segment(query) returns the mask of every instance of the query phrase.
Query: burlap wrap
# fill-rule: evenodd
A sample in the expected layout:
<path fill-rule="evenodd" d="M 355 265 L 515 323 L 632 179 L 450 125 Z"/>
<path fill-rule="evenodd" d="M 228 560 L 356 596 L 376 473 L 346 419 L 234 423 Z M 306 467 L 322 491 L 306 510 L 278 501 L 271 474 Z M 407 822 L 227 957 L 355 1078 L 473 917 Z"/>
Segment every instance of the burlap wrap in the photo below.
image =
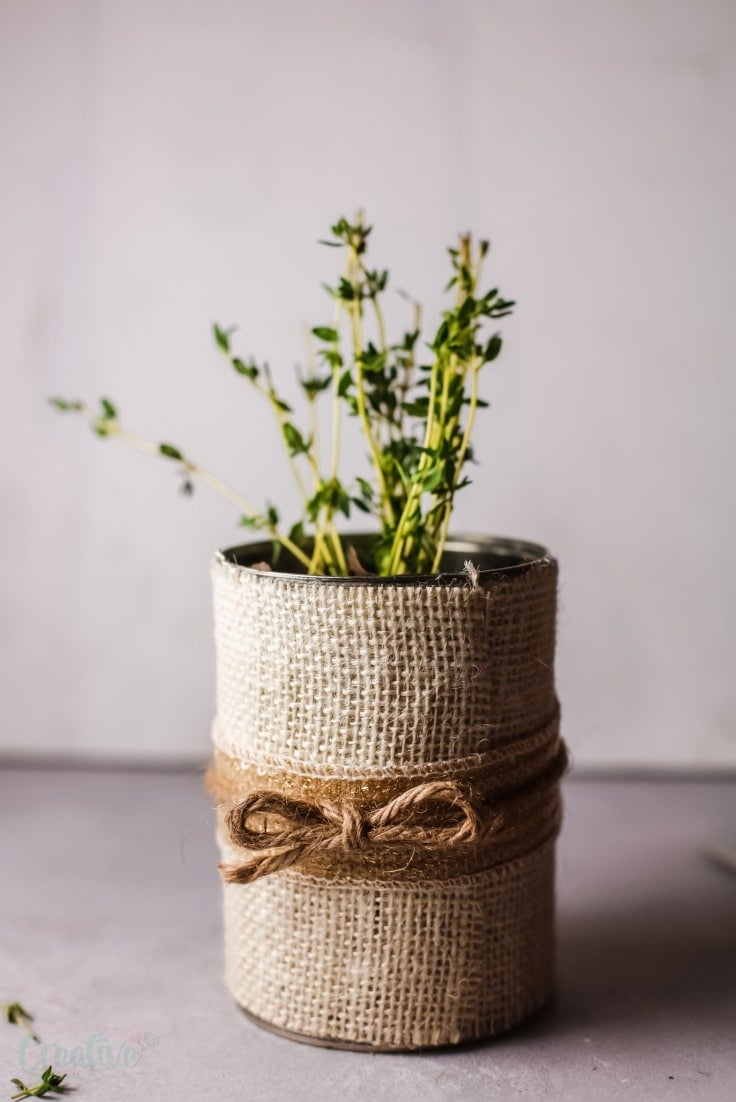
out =
<path fill-rule="evenodd" d="M 217 719 L 212 730 L 216 751 L 209 782 L 220 809 L 218 834 L 224 864 L 233 870 L 250 857 L 233 842 L 227 812 L 257 789 L 299 801 L 349 805 L 366 814 L 419 783 L 452 778 L 482 801 L 492 827 L 476 841 L 442 849 L 401 843 L 360 849 L 315 851 L 292 866 L 246 884 L 225 883 L 226 981 L 237 1001 L 253 1015 L 274 1027 L 310 1038 L 384 1048 L 411 1048 L 453 1043 L 494 1034 L 518 1022 L 548 1001 L 553 977 L 554 841 L 560 825 L 559 776 L 564 764 L 553 678 L 557 567 L 549 556 L 511 570 L 485 572 L 451 585 L 322 583 L 248 570 L 218 556 L 213 565 L 217 667 Z"/>

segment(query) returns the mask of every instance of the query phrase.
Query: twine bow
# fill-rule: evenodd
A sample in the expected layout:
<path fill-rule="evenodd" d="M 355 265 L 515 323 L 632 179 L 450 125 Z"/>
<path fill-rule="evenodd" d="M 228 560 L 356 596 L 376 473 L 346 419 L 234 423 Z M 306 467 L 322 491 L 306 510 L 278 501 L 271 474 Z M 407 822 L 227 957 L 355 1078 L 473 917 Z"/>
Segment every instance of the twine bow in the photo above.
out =
<path fill-rule="evenodd" d="M 237 866 L 220 866 L 226 882 L 244 884 L 288 867 L 318 851 L 340 850 L 346 853 L 364 852 L 372 848 L 411 846 L 443 851 L 459 844 L 476 842 L 500 826 L 501 816 L 482 807 L 463 786 L 451 781 L 431 781 L 411 787 L 376 809 L 363 811 L 351 803 L 343 804 L 328 800 L 309 803 L 267 791 L 256 791 L 228 812 L 226 820 L 231 840 L 236 845 L 254 852 L 249 861 Z M 254 815 L 277 816 L 285 825 L 276 831 L 257 830 L 249 824 Z"/>

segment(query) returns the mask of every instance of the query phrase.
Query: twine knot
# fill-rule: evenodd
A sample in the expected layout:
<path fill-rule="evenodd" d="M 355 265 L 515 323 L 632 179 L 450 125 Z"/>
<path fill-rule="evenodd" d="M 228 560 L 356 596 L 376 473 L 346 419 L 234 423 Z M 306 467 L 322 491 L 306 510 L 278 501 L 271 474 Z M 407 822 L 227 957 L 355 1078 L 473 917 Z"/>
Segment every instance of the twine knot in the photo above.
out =
<path fill-rule="evenodd" d="M 235 866 L 220 866 L 227 882 L 244 884 L 288 867 L 318 851 L 339 850 L 347 854 L 379 848 L 410 846 L 442 851 L 458 845 L 476 842 L 494 832 L 501 824 L 502 816 L 474 797 L 468 788 L 453 781 L 431 781 L 409 788 L 378 808 L 362 810 L 351 802 L 340 804 L 327 800 L 309 803 L 268 791 L 256 791 L 228 812 L 226 821 L 231 841 L 252 854 L 248 862 Z M 273 816 L 283 824 L 271 830 Z M 260 830 L 255 826 L 260 818 Z"/>
<path fill-rule="evenodd" d="M 366 833 L 367 823 L 355 806 L 348 803 L 341 807 L 340 837 L 342 848 L 349 851 L 362 849 L 366 840 Z"/>

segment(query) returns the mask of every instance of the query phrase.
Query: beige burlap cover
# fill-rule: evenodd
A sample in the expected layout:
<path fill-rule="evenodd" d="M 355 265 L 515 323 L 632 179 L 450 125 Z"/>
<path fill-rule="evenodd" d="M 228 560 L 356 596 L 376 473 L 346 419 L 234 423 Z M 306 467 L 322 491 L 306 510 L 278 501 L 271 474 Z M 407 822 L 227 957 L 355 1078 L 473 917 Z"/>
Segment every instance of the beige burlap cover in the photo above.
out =
<path fill-rule="evenodd" d="M 221 810 L 218 831 L 223 863 L 231 870 L 249 857 L 231 838 L 226 812 L 256 788 L 312 801 L 321 798 L 371 807 L 429 778 L 482 779 L 488 806 L 502 809 L 484 841 L 439 852 L 409 844 L 350 853 L 320 852 L 248 883 L 224 883 L 226 983 L 239 1004 L 263 1022 L 309 1039 L 398 1049 L 442 1045 L 488 1036 L 507 1029 L 542 1006 L 552 993 L 554 948 L 554 842 L 560 825 L 558 711 L 553 678 L 557 566 L 550 556 L 509 569 L 470 574 L 448 585 L 427 581 L 400 585 L 302 579 L 251 570 L 218 555 L 213 565 L 217 674 L 217 717 L 213 729 L 215 756 L 211 784 Z"/>

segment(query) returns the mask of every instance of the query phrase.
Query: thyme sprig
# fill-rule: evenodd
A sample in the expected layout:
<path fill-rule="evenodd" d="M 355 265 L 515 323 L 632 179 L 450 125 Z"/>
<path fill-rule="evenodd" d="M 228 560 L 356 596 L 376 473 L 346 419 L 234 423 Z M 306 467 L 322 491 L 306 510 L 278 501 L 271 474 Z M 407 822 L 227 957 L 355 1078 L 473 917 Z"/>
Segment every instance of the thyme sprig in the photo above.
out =
<path fill-rule="evenodd" d="M 194 490 L 194 480 L 198 480 L 229 501 L 241 512 L 240 524 L 269 532 L 275 542 L 285 547 L 308 569 L 311 560 L 291 539 L 280 530 L 280 515 L 274 506 L 268 506 L 262 511 L 258 511 L 243 497 L 203 467 L 188 457 L 177 447 L 168 443 L 155 443 L 125 428 L 120 421 L 116 406 L 107 398 L 101 398 L 99 410 L 95 411 L 81 401 L 70 401 L 60 398 L 53 398 L 49 400 L 57 410 L 79 414 L 86 419 L 97 436 L 118 438 L 144 454 L 163 457 L 176 463 L 180 474 L 182 492 L 190 496 Z"/>
<path fill-rule="evenodd" d="M 17 1025 L 28 1034 L 31 1039 L 36 1042 L 41 1042 L 39 1037 L 30 1023 L 33 1021 L 33 1016 L 18 1002 L 0 1003 L 0 1010 L 5 1016 L 9 1023 Z"/>
<path fill-rule="evenodd" d="M 53 1067 L 49 1065 L 43 1072 L 39 1083 L 31 1086 L 25 1084 L 18 1078 L 12 1078 L 11 1082 L 18 1088 L 18 1092 L 11 1096 L 13 1101 L 34 1097 L 43 1097 L 49 1094 L 62 1094 L 70 1092 L 72 1088 L 63 1084 L 67 1074 L 59 1075 L 53 1071 Z"/>
<path fill-rule="evenodd" d="M 384 307 L 390 272 L 368 265 L 368 241 L 372 231 L 360 212 L 352 221 L 340 218 L 323 244 L 345 251 L 344 267 L 335 285 L 323 285 L 333 304 L 331 321 L 309 329 L 307 365 L 298 380 L 307 409 L 306 426 L 297 419 L 293 407 L 276 385 L 268 362 L 242 357 L 235 348 L 235 329 L 214 325 L 214 341 L 232 370 L 269 406 L 301 499 L 301 516 L 286 530 L 274 505 L 259 510 L 172 444 L 158 444 L 136 435 L 121 424 L 114 403 L 103 397 L 96 412 L 81 402 L 52 398 L 57 409 L 83 415 L 99 437 L 115 437 L 148 454 L 161 456 L 177 464 L 184 493 L 190 493 L 198 480 L 236 505 L 243 525 L 268 532 L 277 548 L 284 547 L 308 573 L 343 576 L 352 571 L 372 571 L 381 575 L 439 572 L 457 492 L 470 483 L 465 470 L 472 457 L 472 438 L 477 411 L 487 405 L 480 397 L 479 374 L 502 351 L 501 333 L 487 331 L 490 324 L 511 314 L 514 303 L 502 297 L 497 288 L 482 290 L 482 271 L 491 245 L 464 234 L 449 252 L 453 272 L 447 288 L 455 296 L 429 343 L 422 345 L 422 309 L 412 302 L 410 326 L 393 341 L 388 338 Z M 373 516 L 378 529 L 370 560 L 362 563 L 337 528 L 337 516 L 350 517 L 356 509 Z M 366 446 L 369 469 L 346 480 L 340 471 L 344 416 L 356 420 Z M 318 404 L 325 395 L 330 398 L 330 446 L 322 447 Z"/>

